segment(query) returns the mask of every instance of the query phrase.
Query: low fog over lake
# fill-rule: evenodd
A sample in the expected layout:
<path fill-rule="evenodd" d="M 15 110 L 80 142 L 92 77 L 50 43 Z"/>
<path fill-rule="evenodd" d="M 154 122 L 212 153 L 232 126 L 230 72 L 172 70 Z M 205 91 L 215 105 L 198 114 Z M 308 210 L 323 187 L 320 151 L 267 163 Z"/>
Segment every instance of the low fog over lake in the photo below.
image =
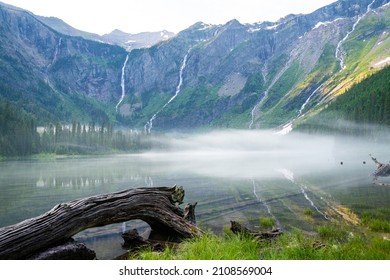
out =
<path fill-rule="evenodd" d="M 271 216 L 283 230 L 298 228 L 308 231 L 313 230 L 314 224 L 334 219 L 354 219 L 345 215 L 351 207 L 354 211 L 376 207 L 388 207 L 390 200 L 390 187 L 373 185 L 371 173 L 376 170 L 369 153 L 382 162 L 389 162 L 390 152 L 386 147 L 386 143 L 380 140 L 361 140 L 347 137 L 317 136 L 294 133 L 286 136 L 275 135 L 272 131 L 243 131 L 229 130 L 197 134 L 167 134 L 154 138 L 154 150 L 141 154 L 115 155 L 110 156 L 71 158 L 44 161 L 22 160 L 0 162 L 0 227 L 6 226 L 41 214 L 49 210 L 56 204 L 91 195 L 147 186 L 152 187 L 179 185 L 185 188 L 185 202 L 197 202 L 196 215 L 198 224 L 215 232 L 221 232 L 233 219 L 256 228 L 261 217 Z M 76 239 L 84 241 L 97 252 L 99 258 L 111 258 L 122 253 L 120 233 L 131 227 L 148 228 L 142 222 L 129 222 L 102 228 L 91 229 L 77 235 Z M 303 214 L 306 209 L 312 209 L 314 222 L 308 220 Z M 388 178 L 379 178 L 383 183 Z"/>

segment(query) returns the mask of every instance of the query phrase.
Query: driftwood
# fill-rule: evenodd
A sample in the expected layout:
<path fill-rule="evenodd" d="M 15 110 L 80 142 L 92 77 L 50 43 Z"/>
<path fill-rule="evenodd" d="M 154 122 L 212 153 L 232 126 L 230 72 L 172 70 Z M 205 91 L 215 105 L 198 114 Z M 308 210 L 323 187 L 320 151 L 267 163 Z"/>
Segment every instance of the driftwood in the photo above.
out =
<path fill-rule="evenodd" d="M 269 240 L 274 238 L 282 234 L 282 231 L 279 229 L 274 229 L 268 232 L 261 232 L 253 231 L 243 226 L 239 223 L 235 221 L 231 221 L 231 231 L 236 234 L 247 235 L 260 240 Z"/>
<path fill-rule="evenodd" d="M 375 158 L 371 156 L 371 154 L 370 153 L 371 158 L 374 162 L 377 168 L 373 174 L 372 172 L 373 179 L 373 183 L 376 184 L 384 186 L 390 186 L 390 184 L 380 183 L 375 182 L 377 181 L 378 177 L 389 177 L 390 175 L 390 164 L 385 164 L 380 162 Z"/>
<path fill-rule="evenodd" d="M 114 193 L 98 195 L 65 203 L 61 203 L 42 215 L 8 227 L 0 228 L 0 259 L 24 259 L 55 246 L 65 243 L 74 235 L 86 229 L 137 219 L 142 220 L 149 224 L 152 229 L 158 232 L 162 231 L 177 237 L 186 238 L 202 234 L 200 229 L 184 218 L 184 212 L 178 205 L 182 203 L 184 196 L 184 188 L 175 186 L 170 188 L 166 187 L 156 188 L 140 188 L 127 190 Z"/>
<path fill-rule="evenodd" d="M 137 229 L 132 229 L 122 234 L 122 238 L 124 239 L 124 244 L 121 245 L 125 249 L 129 249 L 133 251 L 137 250 L 143 247 L 150 247 L 154 251 L 160 251 L 164 249 L 168 246 L 176 246 L 178 241 L 177 238 L 173 238 L 172 236 L 167 236 L 161 233 L 157 233 L 157 240 L 151 238 L 156 237 L 153 231 L 151 235 L 147 238 L 143 237 L 138 233 Z M 195 209 L 197 203 L 193 204 L 189 203 L 185 206 L 183 213 L 183 218 L 192 224 L 196 226 Z"/>
<path fill-rule="evenodd" d="M 191 223 L 195 225 L 196 223 L 195 212 L 195 208 L 197 204 L 197 202 L 194 204 L 190 204 L 190 203 L 185 206 L 184 211 L 184 218 L 190 222 Z"/>
<path fill-rule="evenodd" d="M 122 238 L 124 239 L 124 244 L 122 244 L 122 247 L 131 251 L 136 251 L 142 248 L 147 247 L 151 248 L 154 251 L 160 251 L 164 250 L 168 245 L 178 244 L 176 243 L 161 240 L 157 240 L 147 239 L 140 236 L 137 230 L 135 229 L 134 229 L 129 231 L 122 234 Z"/>

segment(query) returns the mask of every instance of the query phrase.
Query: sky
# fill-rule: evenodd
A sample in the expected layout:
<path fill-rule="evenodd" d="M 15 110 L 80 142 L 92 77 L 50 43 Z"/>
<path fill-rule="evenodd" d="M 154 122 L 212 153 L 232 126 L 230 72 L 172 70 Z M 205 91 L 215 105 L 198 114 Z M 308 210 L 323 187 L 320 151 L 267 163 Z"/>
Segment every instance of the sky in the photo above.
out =
<path fill-rule="evenodd" d="M 0 0 L 5 3 L 28 10 L 37 15 L 58 17 L 77 29 L 102 35 L 117 29 L 133 34 L 146 31 L 158 31 L 167 30 L 176 33 L 200 21 L 210 24 L 223 24 L 233 19 L 237 19 L 242 23 L 253 23 L 263 21 L 276 21 L 280 18 L 292 13 L 297 14 L 302 13 L 307 14 L 323 6 L 335 2 L 335 0 L 159 0 L 54 0 Z"/>

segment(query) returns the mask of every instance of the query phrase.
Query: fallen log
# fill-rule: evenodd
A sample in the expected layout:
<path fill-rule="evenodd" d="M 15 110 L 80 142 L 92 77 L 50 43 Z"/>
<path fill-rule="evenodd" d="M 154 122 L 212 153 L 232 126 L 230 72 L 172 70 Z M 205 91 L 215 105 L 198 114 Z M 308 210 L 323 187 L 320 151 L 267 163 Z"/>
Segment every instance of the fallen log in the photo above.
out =
<path fill-rule="evenodd" d="M 372 174 L 373 178 L 374 176 L 373 181 L 375 181 L 379 178 L 377 177 L 389 177 L 390 175 L 390 164 L 387 164 L 379 162 L 379 161 L 370 154 L 371 158 L 374 162 L 377 168 Z M 386 185 L 388 184 L 383 184 Z"/>
<path fill-rule="evenodd" d="M 253 231 L 243 226 L 239 223 L 235 221 L 231 221 L 231 231 L 236 234 L 247 235 L 260 240 L 269 240 L 274 238 L 282 234 L 282 231 L 279 229 L 274 229 L 270 231 L 266 232 L 261 232 Z"/>
<path fill-rule="evenodd" d="M 0 229 L 0 259 L 25 259 L 50 248 L 66 242 L 74 235 L 86 229 L 137 219 L 142 220 L 149 224 L 152 230 L 165 232 L 176 237 L 187 238 L 202 234 L 201 230 L 195 225 L 184 218 L 184 212 L 178 205 L 183 202 L 184 194 L 183 188 L 174 186 L 170 188 L 166 187 L 156 188 L 141 188 L 126 190 L 114 193 L 103 194 L 59 204 L 49 211 L 40 216 L 9 226 Z"/>

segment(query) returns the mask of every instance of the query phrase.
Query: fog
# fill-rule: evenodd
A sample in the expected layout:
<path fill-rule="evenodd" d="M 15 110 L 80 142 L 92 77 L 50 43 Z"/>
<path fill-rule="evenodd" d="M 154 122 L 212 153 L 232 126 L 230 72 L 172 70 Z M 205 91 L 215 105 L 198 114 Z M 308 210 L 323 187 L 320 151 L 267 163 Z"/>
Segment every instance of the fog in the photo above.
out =
<path fill-rule="evenodd" d="M 374 170 L 369 154 L 376 156 L 385 163 L 390 158 L 385 143 L 377 142 L 360 138 L 333 136 L 319 136 L 297 133 L 293 133 L 285 136 L 277 135 L 272 131 L 260 131 L 225 130 L 196 134 L 173 134 L 154 139 L 155 146 L 160 147 L 151 152 L 145 153 L 143 157 L 161 164 L 160 169 L 181 172 L 192 172 L 199 175 L 217 177 L 227 177 L 240 179 L 247 178 L 265 178 L 280 176 L 280 169 L 292 170 L 295 174 L 303 175 L 343 168 L 348 169 L 360 168 L 365 165 Z"/>
<path fill-rule="evenodd" d="M 175 184 L 183 186 L 186 192 L 185 202 L 199 202 L 196 211 L 198 222 L 216 232 L 229 225 L 232 219 L 254 226 L 258 225 L 258 217 L 271 216 L 282 229 L 299 228 L 312 231 L 312 223 L 303 214 L 306 209 L 313 209 L 313 220 L 322 221 L 341 218 L 336 211 L 339 206 L 367 209 L 374 207 L 388 207 L 390 199 L 388 186 L 372 186 L 372 173 L 376 168 L 369 155 L 371 154 L 383 163 L 390 161 L 390 150 L 388 146 L 388 135 L 380 139 L 337 136 L 319 136 L 293 132 L 285 136 L 277 135 L 272 131 L 219 130 L 211 132 L 179 134 L 152 134 L 153 150 L 140 154 L 129 154 L 67 158 L 55 160 L 20 160 L 0 162 L 0 226 L 6 226 L 41 214 L 49 210 L 56 204 L 97 194 L 114 192 L 130 188 L 171 186 Z M 93 249 L 105 253 L 99 253 L 99 259 L 111 258 L 122 254 L 120 235 L 126 223 L 81 233 L 78 237 L 94 241 Z M 112 239 L 105 245 L 99 245 L 104 235 Z M 390 183 L 389 178 L 379 178 L 381 182 Z"/>

